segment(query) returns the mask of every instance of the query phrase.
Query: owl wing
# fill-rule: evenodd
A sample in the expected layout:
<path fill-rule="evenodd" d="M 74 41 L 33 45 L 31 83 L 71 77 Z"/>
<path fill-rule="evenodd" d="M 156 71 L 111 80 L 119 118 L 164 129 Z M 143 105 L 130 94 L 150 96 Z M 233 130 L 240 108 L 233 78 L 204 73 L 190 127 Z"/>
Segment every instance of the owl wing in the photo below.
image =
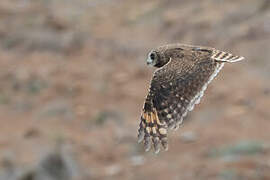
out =
<path fill-rule="evenodd" d="M 145 151 L 151 150 L 151 144 L 153 144 L 155 152 L 158 153 L 160 149 L 160 143 L 166 151 L 168 148 L 168 144 L 167 133 L 169 129 L 175 129 L 179 126 L 189 110 L 191 111 L 195 104 L 199 103 L 200 99 L 203 95 L 204 91 L 209 83 L 217 74 L 223 66 L 224 62 L 218 62 L 209 56 L 206 58 L 198 62 L 188 71 L 184 73 L 178 73 L 176 69 L 180 69 L 179 65 L 173 63 L 178 61 L 171 58 L 170 62 L 161 68 L 155 71 L 151 83 L 148 94 L 146 98 L 141 117 L 138 133 L 138 141 L 140 142 L 144 140 Z"/>
<path fill-rule="evenodd" d="M 246 59 L 242 56 L 237 56 L 230 53 L 219 50 L 213 48 L 207 47 L 196 47 L 194 48 L 193 49 L 193 50 L 198 51 L 205 51 L 211 54 L 211 58 L 216 61 L 219 62 L 227 62 L 231 63 L 240 61 Z"/>

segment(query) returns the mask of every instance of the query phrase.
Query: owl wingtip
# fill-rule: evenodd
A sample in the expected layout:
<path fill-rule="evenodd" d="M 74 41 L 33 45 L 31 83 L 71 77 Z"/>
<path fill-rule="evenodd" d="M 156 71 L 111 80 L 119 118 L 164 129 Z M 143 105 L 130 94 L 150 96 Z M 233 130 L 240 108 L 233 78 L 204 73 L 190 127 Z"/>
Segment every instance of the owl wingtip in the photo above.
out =
<path fill-rule="evenodd" d="M 164 151 L 168 151 L 169 149 L 169 147 L 167 145 L 165 148 L 164 146 Z"/>
<path fill-rule="evenodd" d="M 156 155 L 160 152 L 161 143 L 164 147 L 163 143 L 167 136 L 167 126 L 164 122 L 160 122 L 157 112 L 156 108 L 152 108 L 151 111 L 143 111 L 141 116 L 141 120 L 138 131 L 138 143 L 144 142 L 144 148 L 145 152 L 151 151 L 151 147 Z"/>
<path fill-rule="evenodd" d="M 143 136 L 141 139 L 139 136 L 137 142 L 140 143 L 143 141 Z"/>
<path fill-rule="evenodd" d="M 212 58 L 216 60 L 216 61 L 225 62 L 229 62 L 231 63 L 240 61 L 246 59 L 242 56 L 237 56 L 230 53 L 218 50 L 215 50 L 212 55 Z"/>
<path fill-rule="evenodd" d="M 150 145 L 149 147 L 145 147 L 145 152 L 146 152 L 150 151 L 151 147 Z"/>
<path fill-rule="evenodd" d="M 160 150 L 161 149 L 158 149 L 154 151 L 155 154 L 159 154 Z"/>

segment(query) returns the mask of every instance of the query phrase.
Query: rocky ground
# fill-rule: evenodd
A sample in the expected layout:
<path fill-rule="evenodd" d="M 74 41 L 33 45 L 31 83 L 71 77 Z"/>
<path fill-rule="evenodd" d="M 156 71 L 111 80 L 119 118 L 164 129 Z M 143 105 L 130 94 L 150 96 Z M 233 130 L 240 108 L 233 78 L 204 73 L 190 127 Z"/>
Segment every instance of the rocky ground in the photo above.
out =
<path fill-rule="evenodd" d="M 202 1 L 190 0 L 140 0 L 136 1 L 128 0 L 0 0 L 0 180 L 54 180 L 119 179 L 226 180 L 270 180 L 270 83 L 270 0 L 206 0 Z M 156 155 L 151 152 L 145 153 L 142 146 L 137 144 L 137 129 L 142 106 L 153 70 L 146 66 L 145 58 L 149 50 L 160 45 L 175 42 L 211 46 L 246 57 L 245 61 L 233 64 L 227 64 L 216 79 L 209 86 L 200 104 L 187 116 L 182 127 L 177 131 L 170 133 L 170 150 Z"/>

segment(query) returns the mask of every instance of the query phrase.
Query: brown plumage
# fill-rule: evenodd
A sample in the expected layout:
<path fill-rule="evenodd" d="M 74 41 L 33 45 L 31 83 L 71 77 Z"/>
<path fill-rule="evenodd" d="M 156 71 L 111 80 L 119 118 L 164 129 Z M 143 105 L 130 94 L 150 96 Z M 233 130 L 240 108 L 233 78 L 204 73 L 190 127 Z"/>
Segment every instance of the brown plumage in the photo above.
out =
<path fill-rule="evenodd" d="M 235 62 L 244 59 L 243 57 L 235 56 L 231 54 L 208 47 L 191 46 L 182 44 L 174 44 L 170 45 L 162 46 L 151 51 L 148 56 L 147 63 L 158 68 L 154 73 L 149 90 L 148 94 L 145 101 L 141 117 L 138 133 L 138 142 L 144 141 L 145 150 L 147 151 L 151 149 L 152 143 L 156 154 L 160 151 L 160 143 L 166 151 L 168 148 L 168 143 L 167 134 L 169 129 L 177 129 L 188 112 L 192 110 L 195 104 L 198 104 L 207 86 L 222 68 L 225 62 Z"/>

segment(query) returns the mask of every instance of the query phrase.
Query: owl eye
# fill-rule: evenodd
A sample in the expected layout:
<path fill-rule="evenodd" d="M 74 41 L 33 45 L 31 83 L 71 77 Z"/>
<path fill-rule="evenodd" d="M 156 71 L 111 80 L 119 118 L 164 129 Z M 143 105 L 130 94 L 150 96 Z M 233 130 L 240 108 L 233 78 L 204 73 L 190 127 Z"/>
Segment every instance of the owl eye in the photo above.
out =
<path fill-rule="evenodd" d="M 151 53 L 150 56 L 151 59 L 154 60 L 156 56 L 155 53 Z"/>

